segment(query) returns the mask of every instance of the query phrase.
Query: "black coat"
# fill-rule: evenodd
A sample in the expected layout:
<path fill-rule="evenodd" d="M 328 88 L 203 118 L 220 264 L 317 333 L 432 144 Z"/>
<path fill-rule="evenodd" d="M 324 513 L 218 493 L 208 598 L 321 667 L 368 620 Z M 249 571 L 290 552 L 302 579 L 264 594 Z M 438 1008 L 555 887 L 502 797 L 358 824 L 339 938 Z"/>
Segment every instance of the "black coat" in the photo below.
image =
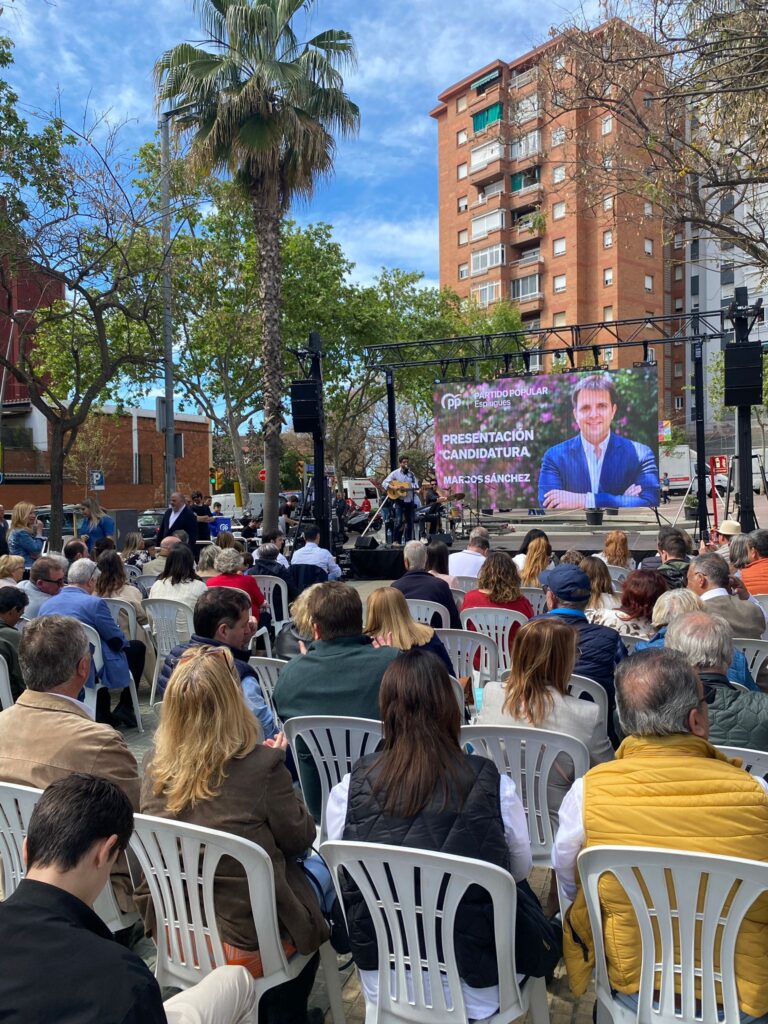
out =
<path fill-rule="evenodd" d="M 458 629 L 462 628 L 459 612 L 448 584 L 425 570 L 410 569 L 400 579 L 395 581 L 391 586 L 401 591 L 406 598 L 430 601 L 438 603 L 447 608 L 450 616 L 450 628 Z M 432 627 L 440 627 L 441 623 L 433 621 Z"/>
<path fill-rule="evenodd" d="M 196 516 L 189 506 L 185 506 L 171 527 L 170 524 L 171 508 L 165 510 L 158 538 L 158 543 L 166 537 L 172 535 L 178 530 L 185 530 L 189 536 L 188 545 L 196 559 L 198 554 L 196 542 L 198 537 L 198 524 Z"/>

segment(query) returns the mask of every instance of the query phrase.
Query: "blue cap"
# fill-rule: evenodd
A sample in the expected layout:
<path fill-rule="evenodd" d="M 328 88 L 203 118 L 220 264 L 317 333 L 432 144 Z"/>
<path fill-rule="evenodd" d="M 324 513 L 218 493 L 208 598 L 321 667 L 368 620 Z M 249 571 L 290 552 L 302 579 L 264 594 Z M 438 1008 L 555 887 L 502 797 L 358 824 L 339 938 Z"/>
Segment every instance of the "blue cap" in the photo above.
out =
<path fill-rule="evenodd" d="M 540 582 L 562 600 L 577 603 L 588 601 L 591 593 L 591 586 L 589 578 L 585 572 L 576 565 L 566 564 L 540 573 Z"/>

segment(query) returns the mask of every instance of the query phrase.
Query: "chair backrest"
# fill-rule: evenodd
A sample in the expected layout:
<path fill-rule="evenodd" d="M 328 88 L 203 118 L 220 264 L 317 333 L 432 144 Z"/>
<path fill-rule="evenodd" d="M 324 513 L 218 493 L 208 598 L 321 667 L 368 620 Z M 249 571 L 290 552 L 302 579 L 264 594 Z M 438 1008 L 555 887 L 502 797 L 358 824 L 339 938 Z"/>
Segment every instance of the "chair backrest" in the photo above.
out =
<path fill-rule="evenodd" d="M 453 598 L 457 608 L 460 611 L 463 605 L 465 595 L 465 591 L 459 589 L 451 588 L 451 594 Z"/>
<path fill-rule="evenodd" d="M 475 658 L 478 652 L 481 652 L 480 663 L 480 686 L 499 677 L 499 656 L 496 642 L 482 633 L 468 630 L 439 629 L 435 631 L 443 643 L 454 668 L 454 676 L 459 678 L 473 675 Z"/>
<path fill-rule="evenodd" d="M 81 622 L 81 626 L 85 631 L 89 642 L 92 648 L 92 657 L 94 668 L 97 674 L 102 671 L 104 663 L 100 636 L 95 628 L 87 624 Z"/>
<path fill-rule="evenodd" d="M 6 660 L 3 656 L 0 656 L 0 710 L 4 710 L 14 704 L 10 683 L 9 672 Z"/>
<path fill-rule="evenodd" d="M 214 904 L 214 875 L 222 857 L 231 857 L 242 866 L 248 882 L 253 918 L 265 977 L 287 972 L 287 962 L 280 938 L 275 902 L 273 868 L 268 854 L 256 844 L 238 836 L 168 819 L 136 814 L 130 847 L 148 884 L 157 923 L 157 954 L 156 977 L 161 986 L 189 988 L 226 961 L 217 925 Z"/>
<path fill-rule="evenodd" d="M 600 706 L 600 720 L 608 726 L 609 701 L 607 692 L 601 684 L 588 677 L 577 675 L 572 675 L 567 686 L 568 695 L 582 699 L 587 697 Z"/>
<path fill-rule="evenodd" d="M 644 847 L 597 846 L 584 850 L 577 860 L 595 944 L 595 979 L 598 1002 L 610 1012 L 613 1002 L 604 949 L 602 914 L 598 886 L 603 875 L 612 874 L 629 899 L 637 920 L 641 940 L 642 958 L 637 1019 L 662 1024 L 691 1024 L 695 1022 L 740 1021 L 740 1015 L 734 957 L 741 924 L 753 902 L 768 889 L 768 864 L 728 857 Z"/>
<path fill-rule="evenodd" d="M 279 627 L 289 618 L 288 605 L 289 604 L 287 583 L 278 577 L 269 575 L 255 575 L 250 578 L 255 579 L 264 596 L 274 624 Z M 280 599 L 276 605 L 275 598 L 276 591 Z M 276 611 L 279 605 L 280 612 Z"/>
<path fill-rule="evenodd" d="M 461 745 L 471 743 L 474 752 L 492 759 L 500 773 L 508 775 L 514 782 L 525 809 L 534 864 L 549 866 L 554 838 L 547 796 L 547 788 L 551 772 L 568 769 L 566 764 L 554 765 L 559 755 L 566 755 L 573 764 L 573 779 L 580 778 L 589 769 L 589 753 L 584 743 L 572 736 L 536 728 L 510 726 L 472 725 L 461 729 Z"/>
<path fill-rule="evenodd" d="M 465 576 L 455 576 L 456 587 L 466 593 L 471 590 L 477 589 L 478 585 L 477 577 Z"/>
<path fill-rule="evenodd" d="M 456 911 L 470 886 L 478 885 L 490 895 L 493 904 L 494 942 L 498 966 L 500 1014 L 495 1019 L 510 1021 L 523 1015 L 526 1006 L 516 979 L 515 958 L 516 885 L 509 872 L 484 861 L 416 849 L 375 844 L 334 841 L 325 843 L 321 851 L 331 871 L 338 892 L 342 868 L 359 889 L 373 922 L 378 950 L 378 1005 L 374 1019 L 380 1024 L 393 1024 L 404 1021 L 443 1024 L 448 1020 L 467 1021 L 467 1017 L 454 945 Z M 412 964 L 421 964 L 421 970 L 411 970 Z"/>
<path fill-rule="evenodd" d="M 144 599 L 143 605 L 151 622 L 157 646 L 157 653 L 158 659 L 166 656 L 177 645 L 188 641 L 194 631 L 193 613 L 189 606 L 179 601 L 162 598 Z"/>
<path fill-rule="evenodd" d="M 440 617 L 440 624 L 441 628 L 448 628 L 450 625 L 450 615 L 448 609 L 443 605 L 439 603 L 426 600 L 407 598 L 407 604 L 410 612 L 413 619 L 417 622 L 428 625 L 432 625 L 432 620 L 435 615 Z"/>
<path fill-rule="evenodd" d="M 621 639 L 627 650 L 628 654 L 632 654 L 634 651 L 638 643 L 645 639 L 645 638 L 637 636 L 632 636 L 621 634 Z"/>
<path fill-rule="evenodd" d="M 718 749 L 729 758 L 740 758 L 742 762 L 741 766 L 744 770 L 757 777 L 762 778 L 768 777 L 768 753 L 751 749 L 718 745 Z"/>
<path fill-rule="evenodd" d="M 753 678 L 756 679 L 761 667 L 768 657 L 768 641 L 762 640 L 756 640 L 738 637 L 734 637 L 733 644 L 734 649 L 741 650 L 744 654 L 748 664 L 749 670 Z"/>
<path fill-rule="evenodd" d="M 134 581 L 139 579 L 142 575 L 140 566 L 138 566 L 125 563 L 124 566 L 125 571 L 129 581 Z"/>
<path fill-rule="evenodd" d="M 104 599 L 115 622 L 127 635 L 130 640 L 135 640 L 137 636 L 138 625 L 135 607 L 128 601 L 111 598 Z"/>
<path fill-rule="evenodd" d="M 265 700 L 271 711 L 276 724 L 280 722 L 273 700 L 273 693 L 280 670 L 288 662 L 281 659 L 254 656 L 249 658 L 249 664 L 256 674 Z"/>
<path fill-rule="evenodd" d="M 25 873 L 25 868 L 22 853 L 22 845 L 27 833 L 28 824 L 35 805 L 43 790 L 35 788 L 4 783 L 0 783 L 0 865 L 3 888 L 3 898 L 7 898 L 14 892 Z"/>
<path fill-rule="evenodd" d="M 624 567 L 607 564 L 607 568 L 612 581 L 615 585 L 614 589 L 620 589 L 630 570 Z"/>
<path fill-rule="evenodd" d="M 511 669 L 511 661 L 509 649 L 509 640 L 510 632 L 514 624 L 524 625 L 529 621 L 527 617 L 521 613 L 510 610 L 498 608 L 473 608 L 461 610 L 460 617 L 464 628 L 468 629 L 470 623 L 480 632 L 491 638 L 496 642 L 499 656 L 500 670 L 505 673 Z"/>
<path fill-rule="evenodd" d="M 382 726 L 380 721 L 361 718 L 328 716 L 306 716 L 289 719 L 284 726 L 286 736 L 291 747 L 295 750 L 296 740 L 300 738 L 309 750 L 318 772 L 322 793 L 321 842 L 325 837 L 325 810 L 331 789 L 349 772 L 361 757 L 375 750 L 382 736 Z"/>
<path fill-rule="evenodd" d="M 546 610 L 546 595 L 542 587 L 520 587 L 521 594 L 527 598 L 533 607 L 535 615 L 543 614 Z"/>
<path fill-rule="evenodd" d="M 139 588 L 143 596 L 147 597 L 148 596 L 152 586 L 159 577 L 156 575 L 148 575 L 140 574 L 131 581 Z"/>

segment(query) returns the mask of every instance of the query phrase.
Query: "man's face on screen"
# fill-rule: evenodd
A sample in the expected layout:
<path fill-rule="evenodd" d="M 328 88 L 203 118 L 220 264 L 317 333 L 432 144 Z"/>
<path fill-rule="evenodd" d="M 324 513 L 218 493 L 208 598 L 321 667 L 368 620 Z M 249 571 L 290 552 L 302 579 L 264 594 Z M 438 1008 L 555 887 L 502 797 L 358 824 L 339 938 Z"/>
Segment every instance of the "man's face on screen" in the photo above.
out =
<path fill-rule="evenodd" d="M 611 403 L 610 393 L 606 390 L 586 390 L 579 393 L 577 397 L 577 404 L 574 411 L 576 421 L 582 434 L 590 444 L 597 445 L 607 438 L 617 407 Z"/>

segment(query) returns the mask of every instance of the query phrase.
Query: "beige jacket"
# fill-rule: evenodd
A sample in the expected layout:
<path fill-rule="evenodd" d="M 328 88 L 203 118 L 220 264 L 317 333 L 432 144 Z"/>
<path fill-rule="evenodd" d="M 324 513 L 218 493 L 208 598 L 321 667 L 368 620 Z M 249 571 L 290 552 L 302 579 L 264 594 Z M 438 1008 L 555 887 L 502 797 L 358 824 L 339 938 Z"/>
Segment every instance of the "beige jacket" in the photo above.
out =
<path fill-rule="evenodd" d="M 135 810 L 139 809 L 140 786 L 136 761 L 121 735 L 109 725 L 94 723 L 84 707 L 61 696 L 26 689 L 13 706 L 0 713 L 0 781 L 44 789 L 50 784 L 74 772 L 89 773 L 113 782 L 123 789 Z M 119 904 L 124 911 L 133 910 L 132 889 L 125 860 L 121 857 L 113 872 L 113 884 Z"/>

